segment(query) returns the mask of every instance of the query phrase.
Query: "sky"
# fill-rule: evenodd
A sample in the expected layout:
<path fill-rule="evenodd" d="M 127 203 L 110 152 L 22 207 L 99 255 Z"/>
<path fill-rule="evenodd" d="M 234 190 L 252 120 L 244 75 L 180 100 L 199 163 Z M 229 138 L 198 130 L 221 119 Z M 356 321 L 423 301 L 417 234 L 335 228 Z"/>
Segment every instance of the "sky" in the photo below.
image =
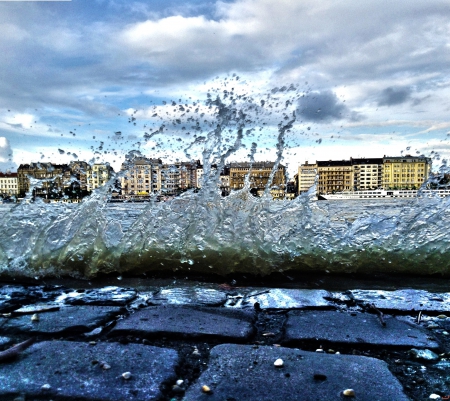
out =
<path fill-rule="evenodd" d="M 442 0 L 388 2 L 384 0 L 237 0 L 233 1 L 173 0 L 134 1 L 130 0 L 0 1 L 0 126 L 0 171 L 15 170 L 22 163 L 45 161 L 68 163 L 73 160 L 111 163 L 117 172 L 129 151 L 139 151 L 147 157 L 159 157 L 166 161 L 201 159 L 206 161 L 278 160 L 287 165 L 290 176 L 306 161 L 406 155 L 424 155 L 433 159 L 435 170 L 450 157 L 450 1 Z"/>

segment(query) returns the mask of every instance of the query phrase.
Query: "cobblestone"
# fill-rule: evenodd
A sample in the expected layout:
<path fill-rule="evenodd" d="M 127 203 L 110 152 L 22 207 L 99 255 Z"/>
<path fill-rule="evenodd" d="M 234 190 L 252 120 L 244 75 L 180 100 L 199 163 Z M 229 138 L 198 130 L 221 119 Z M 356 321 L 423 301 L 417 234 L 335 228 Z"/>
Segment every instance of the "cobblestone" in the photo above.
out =
<path fill-rule="evenodd" d="M 434 394 L 444 398 L 450 395 L 448 369 L 450 357 L 450 321 L 447 304 L 450 295 L 409 289 L 393 291 L 351 289 L 334 293 L 321 289 L 263 288 L 184 283 L 159 286 L 149 279 L 147 287 L 142 280 L 138 289 L 112 286 L 89 288 L 85 282 L 79 288 L 45 285 L 0 285 L 0 400 L 7 401 L 22 398 L 28 401 L 51 400 L 55 401 L 190 400 L 272 400 L 343 400 L 343 390 L 354 390 L 356 400 L 423 400 Z M 417 358 L 422 353 L 432 351 L 433 358 Z M 19 346 L 8 352 L 17 343 L 26 343 L 28 348 Z"/>

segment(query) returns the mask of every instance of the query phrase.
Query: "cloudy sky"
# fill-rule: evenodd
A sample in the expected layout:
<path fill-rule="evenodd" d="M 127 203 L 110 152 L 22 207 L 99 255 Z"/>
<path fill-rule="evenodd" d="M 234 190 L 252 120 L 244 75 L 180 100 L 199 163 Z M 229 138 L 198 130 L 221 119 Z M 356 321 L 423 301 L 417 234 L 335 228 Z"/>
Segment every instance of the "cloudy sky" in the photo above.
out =
<path fill-rule="evenodd" d="M 212 158 L 226 155 L 230 161 L 252 157 L 259 160 L 273 160 L 279 155 L 293 173 L 298 164 L 306 161 L 407 154 L 432 156 L 435 168 L 450 155 L 450 1 L 440 0 L 387 2 L 382 0 L 237 0 L 215 1 L 193 0 L 88 0 L 23 2 L 17 1 L 0 1 L 0 51 L 3 56 L 0 66 L 0 169 L 15 169 L 21 163 L 36 161 L 68 162 L 72 160 L 109 161 L 117 170 L 129 150 L 139 150 L 146 155 L 170 160 L 207 157 L 212 148 Z"/>

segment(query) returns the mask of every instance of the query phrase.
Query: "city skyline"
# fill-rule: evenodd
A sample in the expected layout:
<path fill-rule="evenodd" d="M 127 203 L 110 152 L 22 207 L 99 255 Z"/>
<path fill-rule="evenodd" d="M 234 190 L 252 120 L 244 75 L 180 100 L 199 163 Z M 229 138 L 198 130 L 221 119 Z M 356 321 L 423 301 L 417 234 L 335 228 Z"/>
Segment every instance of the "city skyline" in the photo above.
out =
<path fill-rule="evenodd" d="M 204 147 L 215 146 L 212 158 L 231 152 L 230 159 L 276 160 L 284 146 L 282 162 L 292 178 L 297 164 L 306 160 L 332 159 L 338 153 L 342 158 L 408 154 L 432 157 L 434 166 L 450 156 L 448 111 L 450 104 L 448 62 L 450 58 L 448 41 L 450 4 L 440 0 L 408 4 L 399 3 L 383 9 L 377 1 L 368 0 L 362 4 L 351 2 L 282 1 L 275 3 L 264 0 L 209 1 L 191 0 L 181 4 L 173 0 L 145 2 L 114 0 L 75 1 L 69 2 L 0 2 L 1 51 L 8 55 L 0 69 L 0 170 L 15 169 L 21 163 L 32 161 L 67 163 L 78 159 L 95 162 L 109 162 L 117 170 L 127 151 L 138 149 L 147 155 L 155 151 L 174 161 L 188 158 L 201 159 Z M 217 104 L 210 104 L 218 95 L 227 107 L 243 111 L 249 118 L 240 120 L 234 115 L 230 124 L 223 124 L 221 147 L 206 139 L 217 127 Z M 290 122 L 292 126 L 280 137 L 279 127 Z M 236 143 L 238 125 L 243 127 L 243 138 Z"/>

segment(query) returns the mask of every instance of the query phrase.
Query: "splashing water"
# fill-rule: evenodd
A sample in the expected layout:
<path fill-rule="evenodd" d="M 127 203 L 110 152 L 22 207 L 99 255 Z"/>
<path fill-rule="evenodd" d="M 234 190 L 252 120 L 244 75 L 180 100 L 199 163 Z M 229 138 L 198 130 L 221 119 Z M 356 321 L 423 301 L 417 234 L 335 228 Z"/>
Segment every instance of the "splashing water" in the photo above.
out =
<path fill-rule="evenodd" d="M 108 204 L 112 182 L 98 190 L 80 204 L 47 204 L 38 199 L 35 203 L 23 202 L 3 211 L 2 228 L 0 232 L 0 275 L 9 277 L 62 276 L 92 277 L 102 273 L 138 273 L 163 270 L 223 274 L 241 272 L 265 275 L 278 271 L 295 270 L 309 272 L 380 272 L 448 275 L 450 271 L 449 245 L 450 199 L 433 198 L 406 200 L 389 205 L 359 204 L 356 211 L 353 203 L 350 217 L 347 203 L 339 205 L 316 201 L 315 188 L 290 202 L 274 202 L 268 185 L 262 198 L 251 196 L 248 177 L 244 188 L 222 197 L 217 185 L 220 172 L 230 157 L 238 157 L 250 142 L 248 158 L 253 163 L 258 148 L 255 121 L 263 117 L 268 120 L 282 116 L 275 133 L 276 160 L 271 175 L 271 180 L 283 158 L 287 136 L 291 134 L 297 118 L 293 100 L 281 102 L 281 96 L 274 100 L 269 93 L 264 102 L 227 95 L 231 99 L 227 105 L 220 97 L 208 98 L 204 106 L 213 111 L 214 119 L 208 122 L 211 129 L 203 136 L 196 136 L 184 149 L 186 156 L 201 146 L 204 170 L 202 190 L 198 193 L 190 191 L 167 202 L 150 201 L 144 204 Z M 164 133 L 164 126 L 145 137 L 146 141 Z M 282 110 L 269 109 L 269 101 L 282 103 Z M 140 152 L 129 152 L 128 162 L 139 156 Z M 295 96 L 299 91 L 293 86 L 290 92 Z M 284 88 L 284 95 L 290 91 Z"/>

